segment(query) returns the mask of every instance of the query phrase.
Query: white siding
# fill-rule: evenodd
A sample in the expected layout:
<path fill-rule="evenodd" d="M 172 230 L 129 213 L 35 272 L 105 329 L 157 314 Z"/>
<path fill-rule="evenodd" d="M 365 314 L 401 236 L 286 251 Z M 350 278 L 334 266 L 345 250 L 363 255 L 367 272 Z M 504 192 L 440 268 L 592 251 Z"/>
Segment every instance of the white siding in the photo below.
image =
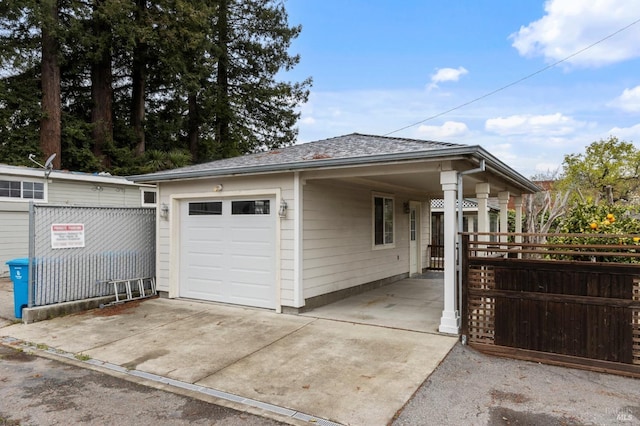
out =
<path fill-rule="evenodd" d="M 91 206 L 134 207 L 140 207 L 141 203 L 141 198 L 140 187 L 136 186 L 124 186 L 113 184 L 67 181 L 59 179 L 55 179 L 50 181 L 48 185 L 48 203 L 53 204 L 61 204 Z"/>
<path fill-rule="evenodd" d="M 372 192 L 389 193 L 375 188 L 351 188 L 339 182 L 321 181 L 308 181 L 304 188 L 304 261 L 303 265 L 304 297 L 309 298 L 404 273 L 409 272 L 409 244 L 408 215 L 403 212 L 403 203 L 410 200 L 411 196 L 400 194 L 389 194 L 395 197 L 394 248 L 373 249 L 372 204 Z M 423 234 L 423 246 L 426 239 Z"/>
<path fill-rule="evenodd" d="M 6 261 L 15 258 L 28 256 L 28 205 L 25 203 L 16 203 L 0 202 L 0 276 L 8 276 L 9 270 Z"/>
<path fill-rule="evenodd" d="M 285 174 L 258 176 L 240 176 L 232 178 L 216 178 L 160 183 L 158 191 L 158 208 L 164 204 L 171 205 L 171 197 L 176 195 L 187 197 L 197 194 L 205 196 L 217 197 L 242 191 L 259 191 L 263 190 L 267 193 L 276 189 L 280 190 L 282 198 L 288 202 L 287 218 L 283 219 L 277 218 L 281 227 L 280 253 L 280 297 L 283 306 L 290 306 L 293 302 L 293 260 L 294 256 L 293 247 L 293 207 L 293 173 Z M 158 219 L 157 246 L 156 250 L 157 256 L 157 288 L 161 291 L 170 291 L 170 272 L 171 250 L 180 250 L 180 241 L 171 241 L 170 220 Z M 222 190 L 218 192 L 213 191 L 217 185 L 222 185 Z M 177 212 L 169 211 L 170 217 Z M 279 204 L 273 207 L 277 211 Z"/>

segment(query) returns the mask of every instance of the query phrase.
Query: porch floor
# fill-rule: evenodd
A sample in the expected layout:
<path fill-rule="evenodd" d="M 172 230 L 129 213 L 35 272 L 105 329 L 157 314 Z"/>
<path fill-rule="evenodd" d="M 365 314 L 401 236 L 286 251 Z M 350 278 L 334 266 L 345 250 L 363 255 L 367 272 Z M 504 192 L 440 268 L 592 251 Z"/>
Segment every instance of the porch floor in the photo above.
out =
<path fill-rule="evenodd" d="M 389 285 L 357 295 L 299 314 L 305 316 L 401 329 L 422 332 L 437 333 L 443 308 L 443 272 L 429 272 L 398 281 Z"/>

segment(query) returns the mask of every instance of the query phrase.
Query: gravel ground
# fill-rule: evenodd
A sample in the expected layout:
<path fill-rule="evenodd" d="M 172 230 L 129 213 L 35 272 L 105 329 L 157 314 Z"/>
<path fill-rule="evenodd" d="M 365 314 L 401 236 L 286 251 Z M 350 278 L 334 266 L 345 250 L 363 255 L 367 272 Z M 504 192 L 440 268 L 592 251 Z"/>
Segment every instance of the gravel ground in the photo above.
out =
<path fill-rule="evenodd" d="M 469 347 L 457 344 L 441 364 L 419 389 L 393 422 L 394 426 L 415 425 L 640 425 L 640 379 L 635 379 L 574 369 L 545 365 L 538 363 L 486 356 Z"/>

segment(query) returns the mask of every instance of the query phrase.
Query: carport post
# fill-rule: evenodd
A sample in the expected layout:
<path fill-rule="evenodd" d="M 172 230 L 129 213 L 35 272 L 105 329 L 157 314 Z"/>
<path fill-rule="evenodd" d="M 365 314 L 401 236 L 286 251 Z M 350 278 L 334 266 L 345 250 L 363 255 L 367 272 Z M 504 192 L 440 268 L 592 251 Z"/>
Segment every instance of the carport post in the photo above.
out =
<path fill-rule="evenodd" d="M 444 301 L 444 307 L 439 327 L 439 331 L 443 333 L 458 334 L 459 330 L 459 315 L 456 309 L 456 299 L 455 295 L 456 283 L 456 240 L 457 236 L 456 227 L 456 201 L 458 172 L 454 170 L 442 171 L 440 175 L 440 180 L 444 194 Z"/>

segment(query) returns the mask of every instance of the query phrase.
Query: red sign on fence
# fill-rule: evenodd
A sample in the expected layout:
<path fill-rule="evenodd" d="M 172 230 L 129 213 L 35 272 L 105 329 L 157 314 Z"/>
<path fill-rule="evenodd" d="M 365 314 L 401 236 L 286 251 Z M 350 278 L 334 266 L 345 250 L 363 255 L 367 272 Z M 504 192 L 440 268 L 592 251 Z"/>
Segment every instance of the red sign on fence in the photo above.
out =
<path fill-rule="evenodd" d="M 51 224 L 51 245 L 52 249 L 65 248 L 76 248 L 85 246 L 85 231 L 84 224 Z"/>

